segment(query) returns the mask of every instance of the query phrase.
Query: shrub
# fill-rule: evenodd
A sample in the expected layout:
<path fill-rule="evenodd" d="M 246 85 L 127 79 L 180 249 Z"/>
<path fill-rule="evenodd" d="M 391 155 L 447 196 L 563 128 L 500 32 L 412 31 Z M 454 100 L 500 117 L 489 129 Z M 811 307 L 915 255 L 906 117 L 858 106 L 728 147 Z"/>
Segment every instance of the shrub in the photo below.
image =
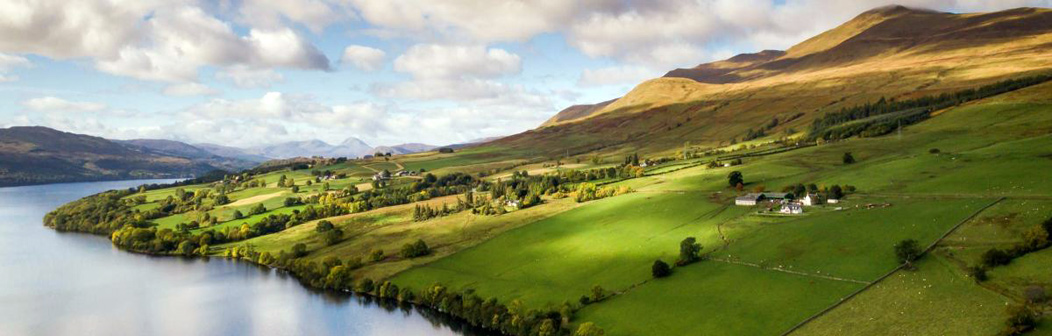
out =
<path fill-rule="evenodd" d="M 843 156 L 842 160 L 844 164 L 852 164 L 856 162 L 855 158 L 854 158 L 850 152 L 845 152 Z"/>
<path fill-rule="evenodd" d="M 1046 292 L 1045 288 L 1039 285 L 1028 286 L 1024 291 L 1024 297 L 1028 302 L 1036 304 L 1042 303 L 1048 300 L 1048 296 Z"/>
<path fill-rule="evenodd" d="M 423 240 L 419 240 L 414 243 L 402 245 L 401 253 L 402 258 L 413 258 L 427 255 L 431 253 L 431 250 Z"/>
<path fill-rule="evenodd" d="M 1036 327 L 1037 321 L 1037 315 L 1030 307 L 1023 305 L 1014 305 L 1008 307 L 1007 311 L 1010 318 L 1006 322 L 1005 328 L 1003 334 L 1006 335 L 1019 335 L 1028 332 Z"/>
<path fill-rule="evenodd" d="M 655 278 L 661 278 L 669 276 L 671 274 L 671 270 L 670 266 L 666 263 L 660 260 L 656 260 L 652 267 L 652 276 Z"/>
<path fill-rule="evenodd" d="M 983 282 L 989 279 L 985 268 L 981 266 L 971 266 L 968 270 L 970 276 L 977 282 Z"/>
<path fill-rule="evenodd" d="M 993 248 L 984 253 L 981 257 L 982 264 L 987 267 L 993 267 L 1000 266 L 1010 264 L 1012 257 L 1007 251 L 995 248 Z"/>
<path fill-rule="evenodd" d="M 936 148 L 933 148 L 929 150 L 929 153 L 934 154 L 939 154 L 941 152 L 940 150 Z"/>
<path fill-rule="evenodd" d="M 369 256 L 369 260 L 375 262 L 379 261 L 383 259 L 385 255 L 383 250 L 381 249 L 376 249 L 371 252 Z"/>

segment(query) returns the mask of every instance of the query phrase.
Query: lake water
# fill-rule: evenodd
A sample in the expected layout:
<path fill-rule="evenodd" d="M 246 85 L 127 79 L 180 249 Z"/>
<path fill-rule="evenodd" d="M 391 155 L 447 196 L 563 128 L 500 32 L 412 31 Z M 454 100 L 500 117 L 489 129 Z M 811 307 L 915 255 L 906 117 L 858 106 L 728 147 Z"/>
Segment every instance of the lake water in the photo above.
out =
<path fill-rule="evenodd" d="M 0 188 L 0 335 L 369 335 L 477 335 L 432 313 L 338 293 L 312 291 L 282 273 L 246 263 L 214 258 L 210 260 L 147 256 L 123 252 L 113 247 L 105 237 L 82 234 L 57 232 L 42 225 L 42 218 L 49 211 L 67 202 L 101 191 L 163 181 L 117 181 Z"/>

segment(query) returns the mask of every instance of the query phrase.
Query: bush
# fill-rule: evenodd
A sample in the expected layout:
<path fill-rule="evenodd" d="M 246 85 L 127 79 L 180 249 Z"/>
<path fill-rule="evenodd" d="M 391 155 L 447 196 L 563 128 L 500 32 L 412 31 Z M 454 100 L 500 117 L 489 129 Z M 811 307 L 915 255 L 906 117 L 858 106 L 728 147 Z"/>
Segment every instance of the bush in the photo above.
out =
<path fill-rule="evenodd" d="M 699 258 L 699 253 L 703 247 L 700 244 L 696 243 L 696 238 L 692 237 L 686 237 L 680 244 L 680 251 L 679 258 L 677 261 L 677 265 L 685 265 L 697 261 Z"/>
<path fill-rule="evenodd" d="M 929 150 L 929 153 L 934 154 L 939 154 L 941 152 L 940 150 L 936 148 L 933 148 Z"/>
<path fill-rule="evenodd" d="M 980 266 L 971 266 L 968 270 L 970 276 L 977 282 L 983 282 L 989 279 L 985 268 Z"/>
<path fill-rule="evenodd" d="M 852 164 L 856 162 L 856 161 L 850 152 L 845 152 L 847 153 L 844 153 L 842 160 L 844 164 Z"/>
<path fill-rule="evenodd" d="M 383 250 L 381 249 L 376 249 L 371 252 L 369 256 L 369 260 L 375 262 L 379 261 L 383 259 L 385 255 Z"/>
<path fill-rule="evenodd" d="M 1009 316 L 1003 334 L 1006 335 L 1019 335 L 1028 332 L 1036 327 L 1037 321 L 1037 315 L 1030 307 L 1023 305 L 1015 305 L 1008 307 L 1007 311 Z"/>
<path fill-rule="evenodd" d="M 993 267 L 1000 266 L 1010 264 L 1012 257 L 1007 251 L 995 248 L 993 248 L 984 253 L 981 257 L 982 264 L 988 268 Z"/>
<path fill-rule="evenodd" d="M 661 278 L 669 276 L 671 274 L 671 270 L 670 266 L 666 263 L 660 260 L 656 260 L 652 267 L 652 276 L 655 278 Z"/>
<path fill-rule="evenodd" d="M 1028 286 L 1024 291 L 1024 298 L 1030 303 L 1039 304 L 1044 302 L 1048 300 L 1048 296 L 1046 292 L 1045 288 L 1039 285 Z"/>
<path fill-rule="evenodd" d="M 431 250 L 423 240 L 419 240 L 414 243 L 402 245 L 401 253 L 402 258 L 413 258 L 427 255 L 431 253 Z"/>

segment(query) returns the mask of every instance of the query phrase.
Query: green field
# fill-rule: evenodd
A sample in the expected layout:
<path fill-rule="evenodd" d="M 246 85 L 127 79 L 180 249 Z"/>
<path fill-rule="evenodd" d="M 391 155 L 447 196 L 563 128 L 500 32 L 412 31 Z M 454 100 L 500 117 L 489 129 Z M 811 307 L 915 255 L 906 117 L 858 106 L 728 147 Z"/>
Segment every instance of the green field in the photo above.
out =
<path fill-rule="evenodd" d="M 1052 290 L 1052 249 L 1032 253 L 989 271 L 990 280 L 979 285 L 966 274 L 986 250 L 1019 244 L 1024 233 L 1052 215 L 1052 130 L 1052 83 L 940 111 L 935 117 L 886 136 L 843 140 L 770 154 L 745 157 L 740 166 L 709 168 L 705 164 L 721 156 L 771 152 L 773 137 L 713 148 L 738 151 L 667 163 L 648 169 L 640 179 L 592 181 L 633 188 L 632 193 L 583 203 L 546 194 L 541 205 L 500 215 L 474 215 L 468 211 L 413 222 L 411 203 L 326 219 L 344 232 L 342 240 L 327 246 L 315 230 L 317 219 L 279 232 L 214 247 L 212 255 L 240 245 L 276 255 L 304 242 L 308 261 L 365 259 L 372 251 L 382 250 L 386 256 L 352 271 L 355 279 L 390 280 L 402 288 L 420 290 L 434 284 L 535 309 L 553 308 L 570 301 L 579 310 L 569 323 L 595 322 L 611 335 L 778 335 L 899 267 L 893 248 L 900 240 L 915 239 L 923 248 L 935 243 L 935 249 L 916 264 L 916 269 L 896 272 L 795 331 L 798 335 L 883 334 L 993 335 L 1005 321 L 1004 304 L 1021 302 L 1023 289 L 1036 284 Z M 320 194 L 324 182 L 334 191 L 353 185 L 369 186 L 369 177 L 377 170 L 425 170 L 440 175 L 456 172 L 469 173 L 491 183 L 509 178 L 512 171 L 528 171 L 531 175 L 607 166 L 651 144 L 646 141 L 566 158 L 518 149 L 472 146 L 447 155 L 433 152 L 360 160 L 304 170 L 282 170 L 253 177 L 268 185 L 228 193 L 232 203 L 207 212 L 221 221 L 213 230 L 252 224 L 266 216 L 302 210 L 305 206 L 283 207 L 286 197 Z M 850 185 L 858 188 L 839 203 L 806 208 L 803 215 L 779 215 L 765 210 L 778 205 L 734 206 L 733 198 L 748 191 L 778 191 L 795 184 Z M 673 264 L 685 237 L 696 237 L 707 260 L 675 268 L 670 278 L 652 279 L 651 266 L 657 258 Z M 433 253 L 409 260 L 398 255 L 400 247 L 418 240 L 426 241 Z M 204 215 L 195 211 L 153 220 L 160 228 L 171 228 Z M 147 203 L 134 206 L 139 212 L 153 209 L 175 189 L 146 191 Z M 305 185 L 314 169 L 347 173 L 348 178 Z M 597 284 L 614 296 L 597 303 L 577 304 Z M 235 210 L 244 212 L 261 203 L 270 211 L 239 220 L 230 220 Z M 739 170 L 746 180 L 741 192 L 729 187 L 727 174 Z M 300 193 L 274 186 L 282 174 L 295 180 Z M 424 200 L 430 207 L 455 202 L 457 195 Z M 680 145 L 641 155 L 653 158 L 671 156 Z M 399 178 L 389 182 L 393 188 L 415 182 L 419 178 Z M 1036 335 L 1052 333 L 1047 316 Z M 841 158 L 849 151 L 858 162 L 846 165 Z M 199 185 L 181 187 L 190 192 L 213 186 Z M 956 225 L 963 224 L 942 241 L 936 241 Z M 602 157 L 604 164 L 590 164 L 592 155 Z"/>

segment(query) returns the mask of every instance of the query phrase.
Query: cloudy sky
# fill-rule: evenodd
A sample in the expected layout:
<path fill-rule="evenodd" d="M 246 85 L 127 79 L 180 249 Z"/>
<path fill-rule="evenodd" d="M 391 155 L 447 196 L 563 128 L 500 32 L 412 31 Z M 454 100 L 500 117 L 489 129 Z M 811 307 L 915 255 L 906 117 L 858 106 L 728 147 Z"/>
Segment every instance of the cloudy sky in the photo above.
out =
<path fill-rule="evenodd" d="M 335 144 L 352 135 L 374 145 L 414 142 L 445 144 L 520 132 L 534 127 L 567 105 L 601 101 L 620 96 L 644 79 L 656 77 L 668 70 L 764 49 L 783 49 L 845 21 L 865 10 L 893 3 L 956 12 L 990 11 L 1023 6 L 1052 7 L 1052 0 L 903 0 L 897 1 L 825 0 L 522 0 L 231 0 L 209 1 L 177 0 L 0 0 L 0 126 L 38 125 L 113 138 L 159 138 L 249 146 L 295 140 L 319 139 Z"/>

